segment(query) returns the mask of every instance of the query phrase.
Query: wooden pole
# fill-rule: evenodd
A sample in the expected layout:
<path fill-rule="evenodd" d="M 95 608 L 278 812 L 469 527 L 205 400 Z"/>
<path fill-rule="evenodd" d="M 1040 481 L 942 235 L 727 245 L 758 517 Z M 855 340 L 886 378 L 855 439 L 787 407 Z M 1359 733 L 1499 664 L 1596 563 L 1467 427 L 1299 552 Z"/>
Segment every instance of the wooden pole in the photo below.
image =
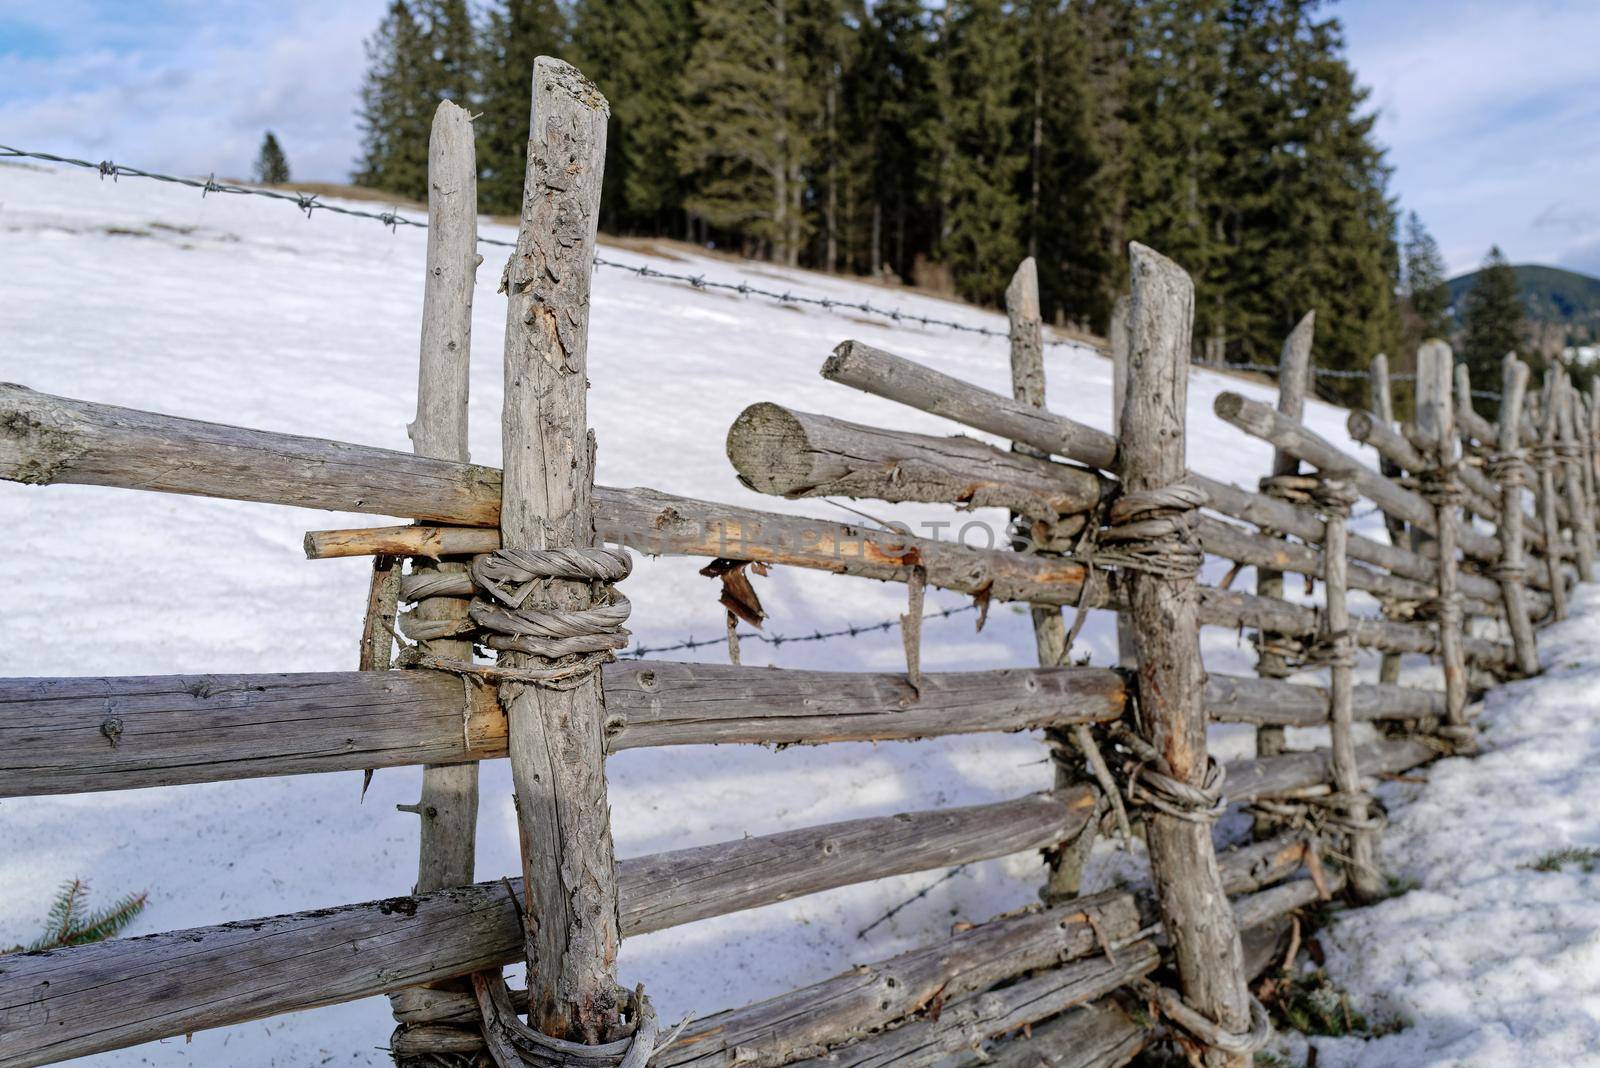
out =
<path fill-rule="evenodd" d="M 429 225 L 417 415 L 408 430 L 418 455 L 467 463 L 469 371 L 472 310 L 476 269 L 481 259 L 477 252 L 476 164 L 472 124 L 467 111 L 446 100 L 435 111 L 429 155 Z M 473 883 L 479 770 L 476 763 L 425 766 L 419 810 L 422 821 L 417 893 Z M 470 599 L 443 597 L 421 600 L 412 614 L 420 621 L 454 621 L 466 619 Z M 424 653 L 471 662 L 471 639 L 450 638 L 421 641 Z M 454 561 L 431 563 L 413 559 L 413 574 L 466 572 L 466 564 Z"/>
<path fill-rule="evenodd" d="M 1374 357 L 1370 370 L 1370 406 L 1373 416 L 1386 428 L 1394 428 L 1395 420 L 1387 355 L 1381 353 Z M 1379 683 L 1394 684 L 1399 682 L 1402 659 L 1399 654 L 1387 653 L 1382 656 L 1379 673 Z M 1385 526 L 1392 544 L 1398 548 L 1406 548 L 1405 523 L 1384 513 Z M 1385 458 L 1380 460 L 1380 472 L 1391 479 L 1404 474 L 1393 462 Z"/>
<path fill-rule="evenodd" d="M 1507 619 L 1520 672 L 1525 675 L 1538 674 L 1539 667 L 1536 643 L 1526 604 L 1525 562 L 1523 542 L 1523 499 L 1527 482 L 1527 466 L 1521 438 L 1521 417 L 1529 370 L 1514 354 L 1506 354 L 1502 366 L 1502 395 L 1494 469 L 1498 475 L 1502 491 L 1499 536 L 1504 553 L 1495 570 L 1502 587 Z"/>
<path fill-rule="evenodd" d="M 1534 452 L 1538 481 L 1538 504 L 1547 532 L 1545 559 L 1547 565 L 1553 617 L 1557 621 L 1567 619 L 1566 581 L 1563 560 L 1567 554 L 1558 519 L 1558 496 L 1556 486 L 1556 448 L 1558 421 L 1555 411 L 1556 391 L 1556 373 L 1552 370 L 1546 370 L 1540 398 L 1539 441 Z"/>
<path fill-rule="evenodd" d="M 592 449 L 586 413 L 589 294 L 605 153 L 608 104 L 597 88 L 572 66 L 543 55 L 536 59 L 532 87 L 532 119 L 518 244 L 504 276 L 508 300 L 503 427 L 504 477 L 500 527 L 506 548 L 549 549 L 593 546 Z M 603 764 L 603 698 L 596 674 L 561 690 L 516 683 L 503 685 L 525 884 L 523 907 L 530 996 L 529 1025 L 551 1037 L 593 1044 L 616 1039 L 621 1026 L 614 965 L 620 937 L 616 869 Z M 583 610 L 594 604 L 590 583 L 562 579 L 549 581 L 549 594 L 558 609 Z M 532 666 L 531 655 L 503 652 L 500 662 L 515 670 Z"/>
<path fill-rule="evenodd" d="M 1463 649 L 1463 620 L 1457 599 L 1458 547 L 1458 502 L 1452 500 L 1445 484 L 1457 480 L 1453 470 L 1458 461 L 1458 445 L 1451 402 L 1453 356 L 1448 343 L 1431 339 L 1422 345 L 1418 354 L 1417 411 L 1419 432 L 1433 445 L 1435 462 L 1440 471 L 1440 484 L 1433 504 L 1438 567 L 1438 621 L 1440 658 L 1445 680 L 1447 725 L 1458 730 L 1466 727 L 1467 681 Z"/>
<path fill-rule="evenodd" d="M 1565 490 L 1573 519 L 1572 525 L 1579 580 L 1592 583 L 1595 579 L 1595 530 L 1593 516 L 1586 496 L 1582 471 L 1582 450 L 1576 435 L 1576 394 L 1564 370 L 1556 369 L 1558 399 L 1556 405 L 1559 438 L 1558 453 L 1564 470 Z"/>
<path fill-rule="evenodd" d="M 1013 395 L 1018 402 L 1040 409 L 1046 408 L 1046 384 L 1036 261 L 1030 256 L 1021 262 L 1006 290 Z M 1074 897 L 1080 892 L 1083 870 L 1096 840 L 1095 821 L 1090 820 L 1079 835 L 1061 843 L 1047 853 L 1048 877 L 1040 896 L 1048 903 Z M 1082 725 L 1067 731 L 1049 730 L 1045 735 L 1051 745 L 1056 789 L 1067 789 L 1090 782 L 1084 763 L 1095 743 Z M 1065 667 L 1069 663 L 1068 631 L 1060 605 L 1030 605 L 1038 662 L 1041 667 Z M 1054 544 L 1056 531 L 1049 524 L 1032 524 L 1032 536 L 1038 544 Z M 1041 451 L 1013 440 L 1011 451 L 1041 458 Z"/>
<path fill-rule="evenodd" d="M 416 455 L 467 463 L 470 342 L 476 269 L 481 260 L 477 252 L 476 160 L 472 124 L 467 110 L 445 100 L 436 109 L 429 142 L 429 224 L 423 305 L 416 419 L 407 427 Z M 421 821 L 418 874 L 413 892 L 420 893 L 473 883 L 475 874 L 475 839 L 478 809 L 478 764 L 471 762 L 425 765 L 419 801 L 413 809 Z M 410 616 L 424 623 L 459 623 L 467 618 L 471 598 L 440 596 L 421 600 Z M 470 638 L 422 639 L 420 649 L 428 655 L 470 663 L 474 652 Z M 412 575 L 465 574 L 468 565 L 458 560 L 434 561 L 412 558 Z M 395 1054 L 398 1065 L 424 1065 L 432 1062 Z M 470 990 L 460 979 L 442 983 L 444 989 Z M 403 1049 L 401 1038 L 409 1025 L 401 1022 L 393 1048 Z"/>
<path fill-rule="evenodd" d="M 1113 375 L 1113 388 L 1111 430 L 1114 437 L 1120 433 L 1120 423 L 1127 392 L 1130 298 L 1127 294 L 1119 295 L 1114 303 L 1108 335 Z M 1118 657 L 1120 668 L 1131 669 L 1136 667 L 1136 645 L 1132 621 L 1125 611 L 1118 611 L 1117 618 Z"/>
<path fill-rule="evenodd" d="M 1353 732 L 1353 687 L 1354 647 L 1349 637 L 1350 617 L 1347 601 L 1347 525 L 1351 505 L 1359 498 L 1346 471 L 1321 471 L 1322 481 L 1319 492 L 1326 514 L 1326 531 L 1324 540 L 1326 629 L 1322 639 L 1328 644 L 1330 678 L 1329 683 L 1330 763 L 1336 792 L 1345 796 L 1339 811 L 1347 832 L 1349 886 L 1357 902 L 1370 902 L 1381 896 L 1383 886 L 1377 863 L 1377 832 L 1362 785 Z"/>
<path fill-rule="evenodd" d="M 1280 353 L 1278 411 L 1288 418 L 1298 422 L 1302 419 L 1315 323 L 1315 312 L 1306 313 L 1287 338 Z M 1261 632 L 1258 637 L 1261 644 L 1256 669 L 1259 676 L 1267 678 L 1288 678 L 1295 671 L 1281 652 L 1271 649 L 1268 644 L 1284 636 Z M 1271 756 L 1283 752 L 1286 733 L 1279 727 L 1262 727 L 1256 731 L 1256 749 L 1258 756 Z M 1256 591 L 1258 596 L 1280 598 L 1284 597 L 1284 576 L 1281 571 L 1258 567 L 1256 573 Z M 1281 449 L 1275 449 L 1271 471 L 1272 478 L 1296 475 L 1299 471 L 1299 460 Z M 1263 491 L 1274 496 L 1269 482 Z"/>
<path fill-rule="evenodd" d="M 1130 244 L 1132 290 L 1128 394 L 1122 416 L 1120 442 L 1128 494 L 1162 490 L 1181 482 L 1185 475 L 1186 399 L 1193 311 L 1193 283 L 1178 266 L 1147 247 Z M 1147 832 L 1152 869 L 1164 925 L 1173 946 L 1184 996 L 1194 1008 L 1228 1032 L 1243 1033 L 1251 1028 L 1251 1006 L 1240 941 L 1223 887 L 1208 824 L 1156 811 L 1150 815 Z M 1194 580 L 1133 571 L 1127 577 L 1131 615 L 1136 627 L 1142 726 L 1171 777 L 1195 789 L 1207 782 L 1210 764 L 1202 699 L 1204 674 L 1198 642 L 1198 609 Z M 1248 1068 L 1253 1058 L 1208 1049 L 1204 1062 L 1212 1068 Z"/>

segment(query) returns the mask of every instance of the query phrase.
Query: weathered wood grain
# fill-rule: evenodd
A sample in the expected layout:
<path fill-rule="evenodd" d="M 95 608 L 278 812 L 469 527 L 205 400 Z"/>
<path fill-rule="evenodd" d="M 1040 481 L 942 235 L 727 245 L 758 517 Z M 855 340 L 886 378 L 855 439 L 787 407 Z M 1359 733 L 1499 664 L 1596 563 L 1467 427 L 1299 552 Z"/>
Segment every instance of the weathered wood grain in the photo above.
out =
<path fill-rule="evenodd" d="M 1123 479 L 1128 492 L 1157 491 L 1181 482 L 1185 475 L 1185 427 L 1193 305 L 1193 282 L 1176 264 L 1137 242 L 1130 244 L 1132 295 L 1128 392 L 1119 427 Z M 1147 842 L 1164 925 L 1172 945 L 1185 1000 L 1228 1032 L 1243 1033 L 1250 1028 L 1250 1003 L 1239 938 L 1225 896 L 1208 825 L 1155 811 L 1147 817 Z M 1128 575 L 1130 613 L 1136 632 L 1141 722 L 1150 743 L 1167 765 L 1161 771 L 1198 788 L 1207 776 L 1206 719 L 1202 706 L 1204 674 L 1199 647 L 1199 606 L 1194 580 L 1134 571 Z M 1251 1060 L 1211 1049 L 1203 1058 L 1210 1068 L 1247 1068 Z"/>
<path fill-rule="evenodd" d="M 498 758 L 506 755 L 506 721 L 491 688 L 470 687 L 451 675 L 423 671 L 285 674 L 0 679 L 0 797 L 75 793 Z M 634 660 L 605 666 L 607 750 L 686 744 L 817 744 L 846 741 L 884 741 L 1111 721 L 1124 714 L 1126 696 L 1120 676 L 1098 668 L 1020 669 L 924 674 L 920 700 L 914 700 L 903 674 L 823 672 Z M 1205 706 L 1213 721 L 1313 726 L 1326 723 L 1326 692 L 1317 687 L 1211 673 L 1205 684 Z M 1443 716 L 1443 694 L 1395 686 L 1355 686 L 1353 700 L 1356 719 L 1408 720 Z"/>
<path fill-rule="evenodd" d="M 1546 373 L 1542 387 L 1539 449 L 1535 455 L 1535 466 L 1537 482 L 1537 502 L 1542 520 L 1552 535 L 1545 554 L 1546 573 L 1554 620 L 1562 620 L 1567 617 L 1566 578 L 1561 562 L 1569 552 L 1558 525 L 1557 463 L 1554 453 L 1558 432 L 1558 421 L 1552 401 L 1555 395 L 1556 375 Z"/>
<path fill-rule="evenodd" d="M 411 525 L 401 526 L 314 531 L 307 532 L 303 541 L 306 558 L 311 560 L 355 557 L 379 554 L 437 559 L 447 555 L 470 555 L 490 552 L 502 546 L 498 528 Z"/>
<path fill-rule="evenodd" d="M 31 1066 L 250 1019 L 348 1000 L 502 965 L 522 955 L 523 939 L 515 898 L 523 893 L 520 879 L 39 953 L 0 957 L 0 1065 Z M 991 805 L 854 821 L 626 861 L 620 866 L 626 935 L 630 936 L 888 874 L 952 865 L 1046 845 L 1077 829 L 1067 816 L 1094 810 L 1094 800 L 1086 791 L 1067 796 L 1039 795 Z"/>
<path fill-rule="evenodd" d="M 1118 951 L 1114 960 L 1103 956 L 1064 965 L 1001 988 L 958 999 L 946 998 L 937 1015 L 927 1015 L 853 1043 L 832 1048 L 825 1054 L 792 1062 L 799 1068 L 887 1068 L 922 1068 L 971 1051 L 974 1046 L 996 1036 L 1030 1027 L 1037 1022 L 1092 1001 L 1149 974 L 1160 964 L 1160 955 L 1152 944 L 1141 941 Z"/>
<path fill-rule="evenodd" d="M 1417 405 L 1417 425 L 1428 442 L 1433 463 L 1441 468 L 1452 468 L 1459 460 L 1459 444 L 1455 428 L 1451 390 L 1453 355 L 1447 343 L 1429 339 L 1418 350 Z M 1453 616 L 1441 610 L 1437 628 L 1439 635 L 1439 660 L 1444 676 L 1446 699 L 1446 722 L 1457 729 L 1466 726 L 1467 685 L 1466 655 L 1462 646 L 1466 619 L 1458 612 Z M 1457 594 L 1458 546 L 1466 529 L 1454 505 L 1438 501 L 1432 509 L 1434 521 L 1431 532 L 1437 537 L 1439 601 L 1448 605 Z"/>
<path fill-rule="evenodd" d="M 1567 503 L 1571 514 L 1575 557 L 1580 580 L 1584 582 L 1594 582 L 1596 573 L 1596 539 L 1594 519 L 1588 502 L 1583 473 L 1583 451 L 1577 436 L 1577 426 L 1586 424 L 1588 420 L 1579 420 L 1577 393 L 1564 369 L 1552 369 L 1557 377 L 1557 400 L 1555 404 L 1558 426 L 1558 440 L 1565 450 L 1570 450 L 1570 454 L 1562 458 Z"/>
<path fill-rule="evenodd" d="M 1301 422 L 1306 394 L 1315 324 L 1315 310 L 1307 312 L 1285 340 L 1279 359 L 1277 411 L 1289 420 Z M 1263 631 L 1256 664 L 1257 675 L 1267 678 L 1286 678 L 1295 673 L 1282 654 L 1267 645 L 1273 636 Z M 1283 570 L 1257 562 L 1255 585 L 1257 596 L 1282 599 L 1284 592 Z M 1284 749 L 1284 729 L 1272 726 L 1261 726 L 1256 733 L 1256 750 L 1258 757 L 1275 755 Z M 1275 447 L 1270 472 L 1273 477 L 1298 474 L 1299 459 Z M 1287 544 L 1286 537 L 1267 538 Z"/>
<path fill-rule="evenodd" d="M 939 437 L 876 428 L 762 402 L 746 408 L 727 432 L 726 454 L 743 481 L 760 492 L 793 498 L 838 496 L 884 500 L 952 503 L 970 507 L 998 507 L 1047 522 L 1088 511 L 1100 502 L 1112 484 L 1087 469 L 1008 452 L 968 437 Z"/>
<path fill-rule="evenodd" d="M 417 455 L 467 463 L 472 306 L 479 255 L 477 251 L 477 168 L 472 123 L 467 110 L 445 100 L 438 105 L 431 129 L 428 166 L 429 216 L 416 415 L 408 430 Z M 425 764 L 416 811 L 421 822 L 417 893 L 473 883 L 478 802 L 478 770 L 476 762 Z M 426 598 L 412 609 L 412 618 L 427 623 L 457 623 L 468 618 L 469 598 Z M 472 660 L 470 639 L 442 638 L 421 640 L 423 653 L 455 660 Z M 413 573 L 466 572 L 464 562 L 430 563 L 413 559 Z"/>
<path fill-rule="evenodd" d="M 500 529 L 507 549 L 585 548 L 597 545 L 593 519 L 593 440 L 588 430 L 586 399 L 589 298 L 610 108 L 600 91 L 573 66 L 541 55 L 533 70 L 531 120 L 518 242 L 504 275 L 507 294 L 502 435 L 505 468 Z M 522 859 L 530 1027 L 552 1037 L 593 1044 L 623 1037 L 614 965 L 620 942 L 617 881 L 604 768 L 604 702 L 598 675 L 588 675 L 566 690 L 511 683 L 502 684 Z M 594 605 L 594 583 L 551 578 L 543 592 L 554 610 L 581 611 Z M 540 666 L 528 653 L 505 651 L 500 665 L 519 671 Z"/>
<path fill-rule="evenodd" d="M 1386 512 L 1430 534 L 1436 534 L 1436 515 L 1421 495 L 1403 487 L 1361 463 L 1300 424 L 1290 422 L 1266 405 L 1233 392 L 1224 392 L 1216 398 L 1213 407 L 1217 416 L 1253 436 L 1269 442 L 1317 468 L 1349 468 L 1356 471 L 1355 481 L 1360 492 Z M 1499 555 L 1499 544 L 1493 537 L 1475 531 L 1459 531 L 1462 549 L 1475 557 L 1492 563 Z"/>
<path fill-rule="evenodd" d="M 1537 646 L 1527 607 L 1526 566 L 1523 543 L 1525 475 L 1514 479 L 1509 478 L 1501 484 L 1501 525 L 1498 533 L 1503 549 L 1500 581 L 1518 670 L 1525 676 L 1539 673 Z M 1509 352 L 1502 361 L 1502 399 L 1496 449 L 1503 457 L 1522 450 L 1521 419 L 1529 374 L 1528 367 Z"/>
<path fill-rule="evenodd" d="M 1375 356 L 1369 369 L 1369 407 L 1376 423 L 1387 429 L 1394 427 L 1395 417 L 1387 354 L 1380 353 Z M 1401 666 L 1400 654 L 1385 653 L 1380 662 L 1379 683 L 1392 684 L 1399 682 Z M 1398 548 L 1407 542 L 1404 523 L 1383 512 L 1385 527 L 1391 543 Z M 1404 474 L 1400 467 L 1380 453 L 1380 473 L 1392 479 Z"/>
<path fill-rule="evenodd" d="M 1305 752 L 1292 752 L 1269 758 L 1230 762 L 1227 767 L 1226 793 L 1230 801 L 1240 803 L 1256 800 L 1287 797 L 1303 791 L 1325 787 L 1331 780 L 1330 754 L 1324 748 Z M 1376 740 L 1356 747 L 1355 756 L 1363 775 L 1368 777 L 1400 773 L 1428 762 L 1438 756 L 1438 750 L 1420 739 L 1401 737 Z"/>

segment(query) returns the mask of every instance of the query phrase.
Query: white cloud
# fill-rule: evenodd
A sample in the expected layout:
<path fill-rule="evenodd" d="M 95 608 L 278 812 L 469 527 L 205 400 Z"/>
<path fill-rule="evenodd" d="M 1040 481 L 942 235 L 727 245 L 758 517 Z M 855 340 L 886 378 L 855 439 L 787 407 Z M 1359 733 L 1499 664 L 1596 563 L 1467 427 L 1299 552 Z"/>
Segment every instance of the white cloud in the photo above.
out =
<path fill-rule="evenodd" d="M 1346 23 L 1352 61 L 1380 111 L 1377 134 L 1388 146 L 1404 208 L 1417 210 L 1439 239 L 1452 271 L 1473 269 L 1494 242 L 1515 262 L 1539 261 L 1600 272 L 1600 194 L 1592 180 L 1600 164 L 1600 68 L 1593 60 L 1600 37 L 1600 4 L 1551 1 L 1512 4 L 1439 0 L 1402 6 L 1389 0 L 1358 0 L 1333 9 Z M 1553 216 L 1565 220 L 1563 227 L 1548 225 Z"/>
<path fill-rule="evenodd" d="M 247 176 L 265 129 L 277 132 L 298 178 L 340 180 L 349 172 L 359 140 L 354 111 L 365 62 L 361 44 L 382 15 L 382 0 L 332 5 L 301 0 L 271 5 L 177 3 L 165 5 L 134 46 L 127 43 L 131 27 L 114 20 L 86 33 L 70 33 L 71 24 L 95 26 L 94 5 L 64 4 L 57 18 L 36 10 L 19 48 L 0 38 L 0 142 L 61 153 L 113 158 L 151 169 Z M 67 41 L 71 49 L 53 50 L 50 42 Z"/>

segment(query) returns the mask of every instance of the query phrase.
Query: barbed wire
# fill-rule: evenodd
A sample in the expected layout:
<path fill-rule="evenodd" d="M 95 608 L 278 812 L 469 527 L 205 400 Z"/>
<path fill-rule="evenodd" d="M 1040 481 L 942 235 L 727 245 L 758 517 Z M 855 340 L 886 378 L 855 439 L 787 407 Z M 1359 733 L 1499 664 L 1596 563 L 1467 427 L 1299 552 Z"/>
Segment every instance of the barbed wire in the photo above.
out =
<path fill-rule="evenodd" d="M 886 632 L 900 625 L 900 617 L 876 623 L 852 625 L 832 631 L 818 631 L 804 635 L 767 634 L 759 631 L 738 631 L 739 640 L 755 640 L 777 647 L 787 644 L 821 641 L 846 636 L 853 638 L 873 633 Z M 725 634 L 717 638 L 701 640 L 689 639 L 668 645 L 654 646 L 639 646 L 618 654 L 618 659 L 635 659 L 654 654 L 695 649 L 726 644 L 729 637 Z M 979 604 L 973 603 L 927 613 L 922 616 L 923 621 L 942 619 L 978 610 Z"/>
<path fill-rule="evenodd" d="M 283 191 L 216 181 L 214 171 L 204 180 L 158 173 L 106 160 L 98 162 L 0 145 L 0 158 L 29 158 L 96 171 L 103 178 L 135 177 L 200 189 L 203 197 L 211 193 L 254 196 L 292 203 L 309 218 L 317 211 L 377 221 L 395 230 L 403 226 L 427 230 L 429 224 L 400 215 L 397 209 L 375 212 L 322 202 L 317 194 Z M 594 266 L 632 273 L 638 277 L 680 282 L 702 290 L 717 290 L 766 298 L 782 304 L 815 306 L 828 310 L 844 310 L 882 317 L 896 323 L 909 323 L 924 327 L 937 327 L 994 338 L 1009 338 L 1009 332 L 878 306 L 867 302 L 818 297 L 764 288 L 743 280 L 736 283 L 711 280 L 703 274 L 693 275 L 609 260 L 597 255 Z M 1191 365 L 1216 370 L 1277 375 L 1277 366 L 1193 360 Z M 1369 370 L 1311 368 L 1318 378 L 1343 379 L 1371 379 Z M 1088 341 L 1046 338 L 1046 345 L 1103 348 Z M 515 242 L 478 236 L 480 244 L 514 249 Z M 1474 390 L 1475 398 L 1500 400 L 1499 392 Z M 1391 373 L 1390 381 L 1413 381 L 1415 374 Z"/>

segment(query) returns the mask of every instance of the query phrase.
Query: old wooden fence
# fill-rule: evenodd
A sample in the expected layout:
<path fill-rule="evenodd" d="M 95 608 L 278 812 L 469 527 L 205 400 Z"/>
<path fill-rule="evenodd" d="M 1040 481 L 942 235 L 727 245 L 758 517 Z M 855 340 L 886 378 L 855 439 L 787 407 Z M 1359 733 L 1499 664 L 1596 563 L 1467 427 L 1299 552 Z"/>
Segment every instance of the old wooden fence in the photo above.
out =
<path fill-rule="evenodd" d="M 1341 892 L 1360 902 L 1384 893 L 1370 783 L 1473 745 L 1470 688 L 1538 669 L 1533 623 L 1563 615 L 1569 582 L 1594 574 L 1595 409 L 1556 373 L 1526 402 L 1527 368 L 1508 355 L 1498 425 L 1477 416 L 1443 342 L 1421 349 L 1416 425 L 1396 426 L 1380 365 L 1370 412 L 1352 412 L 1349 432 L 1384 458 L 1379 472 L 1300 424 L 1314 326 L 1309 316 L 1284 345 L 1277 409 L 1229 392 L 1216 400 L 1218 416 L 1277 450 L 1259 493 L 1186 471 L 1185 424 L 1193 288 L 1181 268 L 1134 244 L 1129 294 L 1114 322 L 1115 436 L 1046 410 L 1038 301 L 1031 260 L 1009 290 L 1014 396 L 1001 396 L 859 342 L 845 341 L 821 364 L 824 377 L 1010 441 L 1010 447 L 868 427 L 759 402 L 730 428 L 727 454 L 748 485 L 788 497 L 832 495 L 1008 508 L 1027 551 L 998 550 L 593 483 L 585 406 L 588 290 L 605 141 L 606 101 L 570 66 L 540 59 L 519 245 L 509 265 L 503 472 L 465 463 L 470 308 L 477 262 L 473 145 L 466 113 L 443 104 L 430 147 L 430 229 L 415 455 L 127 410 L 0 386 L 0 477 L 29 484 L 93 484 L 407 517 L 416 525 L 308 534 L 310 557 L 372 555 L 375 563 L 360 672 L 0 680 L 0 797 L 79 792 L 422 764 L 419 879 L 403 897 L 0 959 L 0 1065 L 32 1065 L 383 993 L 399 1021 L 391 1045 L 402 1064 L 643 1065 L 976 1063 L 1118 1066 L 1156 1039 L 1176 1039 L 1209 1065 L 1247 1065 L 1269 1030 L 1248 983 L 1275 958 L 1294 910 Z M 1054 790 L 999 803 L 853 821 L 619 861 L 613 857 L 603 759 L 621 748 L 710 743 L 818 743 L 1043 728 L 1057 765 Z M 694 1019 L 673 1035 L 614 976 L 620 939 L 832 888 L 1035 849 L 1051 858 L 1042 904 L 776 998 Z M 631 565 L 618 547 L 712 559 L 733 584 L 747 562 L 808 568 L 907 584 L 906 673 L 855 674 L 611 659 L 628 606 L 616 587 Z M 964 673 L 921 672 L 917 624 L 926 587 L 1033 606 L 1040 666 Z M 478 761 L 510 756 L 524 853 L 521 877 L 472 884 Z M 1145 836 L 1151 887 L 1079 895 L 1082 860 L 1100 831 Z M 1258 677 L 1207 676 L 1199 655 L 1199 627 L 1249 628 L 1259 640 Z M 1081 612 L 1118 611 L 1123 667 L 1071 666 L 1068 656 Z M 1256 724 L 1258 756 L 1221 768 L 1206 752 L 1208 722 Z M 1442 694 L 1396 685 L 1399 654 L 1437 656 L 1445 670 Z M 1195 582 L 1206 554 L 1256 569 L 1255 594 Z M 1256 812 L 1256 841 L 1219 851 L 1212 822 L 1230 804 Z M 1374 541 L 1346 529 L 1358 500 L 1383 510 L 1392 536 Z M 1286 750 L 1284 727 L 1328 725 L 1328 749 Z M 1323 583 L 1320 608 L 1284 599 L 1285 573 Z M 1354 682 L 1356 649 L 1386 654 L 1381 682 Z M 529 991 L 509 991 L 500 974 L 515 959 L 529 962 Z M 1376 596 L 1382 617 L 1352 616 L 1347 591 Z M 397 624 L 412 641 L 391 664 L 397 602 L 415 605 Z M 1327 686 L 1290 684 L 1290 674 L 1326 666 Z M 1377 723 L 1376 741 L 1354 744 L 1353 721 Z M 474 660 L 473 641 L 499 650 L 495 666 Z"/>

